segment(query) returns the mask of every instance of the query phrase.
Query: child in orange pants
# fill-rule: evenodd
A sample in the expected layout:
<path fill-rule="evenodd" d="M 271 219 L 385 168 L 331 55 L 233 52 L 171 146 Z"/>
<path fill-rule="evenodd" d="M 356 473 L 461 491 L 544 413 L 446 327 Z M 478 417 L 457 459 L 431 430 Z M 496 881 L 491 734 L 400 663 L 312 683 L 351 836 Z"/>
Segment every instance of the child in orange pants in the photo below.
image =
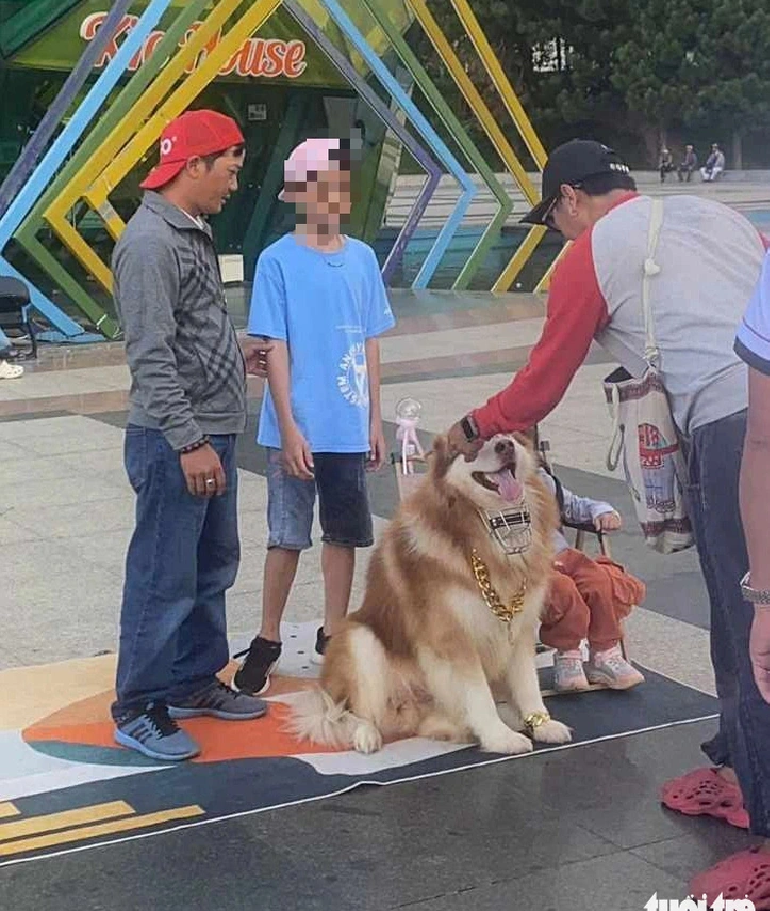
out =
<path fill-rule="evenodd" d="M 622 619 L 645 598 L 645 585 L 607 557 L 593 558 L 569 546 L 560 529 L 555 536 L 556 554 L 554 572 L 541 623 L 540 636 L 542 643 L 555 649 L 556 689 L 562 692 L 586 691 L 590 684 L 602 684 L 612 689 L 625 690 L 644 682 L 644 676 L 625 660 L 620 644 Z M 541 477 L 557 497 L 563 520 L 573 524 L 588 524 L 605 533 L 621 528 L 621 517 L 609 503 L 580 497 L 565 489 L 543 467 Z M 581 643 L 588 639 L 591 660 L 583 667 Z"/>

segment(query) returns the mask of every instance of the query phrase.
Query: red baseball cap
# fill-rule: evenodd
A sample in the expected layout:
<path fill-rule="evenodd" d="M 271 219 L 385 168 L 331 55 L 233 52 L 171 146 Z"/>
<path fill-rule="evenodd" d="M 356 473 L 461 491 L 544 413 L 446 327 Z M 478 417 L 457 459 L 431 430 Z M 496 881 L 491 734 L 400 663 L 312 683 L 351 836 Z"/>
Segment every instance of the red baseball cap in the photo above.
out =
<path fill-rule="evenodd" d="M 160 146 L 160 164 L 152 169 L 140 186 L 143 189 L 152 190 L 162 188 L 180 173 L 190 158 L 211 155 L 245 143 L 244 137 L 237 123 L 232 118 L 214 111 L 205 109 L 188 111 L 170 122 L 162 132 Z"/>

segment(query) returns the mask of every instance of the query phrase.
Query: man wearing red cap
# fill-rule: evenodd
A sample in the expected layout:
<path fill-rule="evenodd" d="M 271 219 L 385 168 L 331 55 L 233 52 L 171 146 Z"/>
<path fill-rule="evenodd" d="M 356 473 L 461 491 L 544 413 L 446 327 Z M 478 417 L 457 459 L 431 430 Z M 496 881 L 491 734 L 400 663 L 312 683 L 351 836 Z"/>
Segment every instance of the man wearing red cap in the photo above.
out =
<path fill-rule="evenodd" d="M 122 609 L 116 699 L 112 709 L 118 743 L 161 761 L 188 759 L 200 750 L 175 719 L 207 715 L 228 721 L 259 718 L 267 709 L 261 700 L 234 692 L 215 677 L 229 661 L 224 595 L 236 578 L 240 553 L 237 520 L 237 469 L 234 443 L 246 424 L 245 364 L 227 309 L 212 232 L 203 218 L 219 213 L 236 186 L 244 158 L 244 137 L 234 120 L 210 110 L 189 111 L 167 125 L 161 137 L 160 162 L 142 184 L 146 196 L 114 249 L 115 298 L 125 336 L 132 381 L 125 449 L 126 470 L 137 497 L 136 524 L 128 552 Z"/>

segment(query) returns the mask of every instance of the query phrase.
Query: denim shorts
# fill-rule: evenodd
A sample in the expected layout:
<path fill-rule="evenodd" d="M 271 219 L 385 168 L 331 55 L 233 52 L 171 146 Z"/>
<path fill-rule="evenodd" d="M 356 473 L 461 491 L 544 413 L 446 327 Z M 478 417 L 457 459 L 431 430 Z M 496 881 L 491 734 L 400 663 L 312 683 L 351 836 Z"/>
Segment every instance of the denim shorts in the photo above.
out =
<path fill-rule="evenodd" d="M 319 500 L 319 515 L 323 543 L 344 547 L 357 548 L 371 547 L 374 542 L 373 527 L 368 498 L 366 476 L 367 453 L 313 453 L 315 476 L 313 480 L 304 480 L 289 476 L 283 469 L 280 450 L 269 448 L 267 452 L 268 506 L 268 547 L 290 550 L 305 550 L 312 547 L 312 530 L 316 492 Z"/>

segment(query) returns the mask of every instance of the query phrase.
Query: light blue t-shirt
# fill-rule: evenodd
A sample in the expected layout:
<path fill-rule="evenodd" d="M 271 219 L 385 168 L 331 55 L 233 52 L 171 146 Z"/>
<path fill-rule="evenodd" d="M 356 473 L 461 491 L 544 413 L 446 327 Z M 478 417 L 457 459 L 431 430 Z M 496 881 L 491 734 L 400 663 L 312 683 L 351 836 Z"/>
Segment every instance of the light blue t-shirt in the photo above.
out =
<path fill-rule="evenodd" d="M 364 342 L 392 328 L 395 323 L 374 251 L 362 242 L 348 237 L 341 251 L 327 254 L 302 244 L 290 232 L 262 252 L 257 263 L 248 326 L 248 334 L 287 341 L 290 362 L 292 411 L 295 421 L 314 452 L 367 452 L 369 448 L 369 390 Z M 276 448 L 282 446 L 273 398 L 266 386 L 257 439 L 260 445 Z"/>

